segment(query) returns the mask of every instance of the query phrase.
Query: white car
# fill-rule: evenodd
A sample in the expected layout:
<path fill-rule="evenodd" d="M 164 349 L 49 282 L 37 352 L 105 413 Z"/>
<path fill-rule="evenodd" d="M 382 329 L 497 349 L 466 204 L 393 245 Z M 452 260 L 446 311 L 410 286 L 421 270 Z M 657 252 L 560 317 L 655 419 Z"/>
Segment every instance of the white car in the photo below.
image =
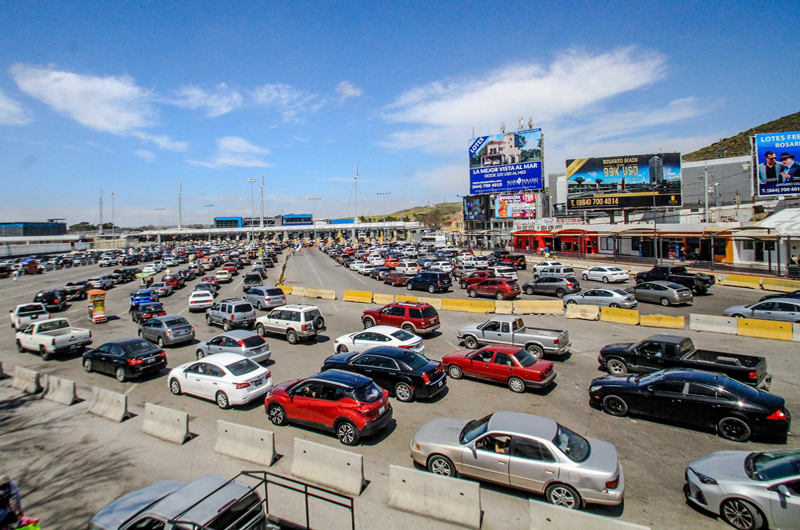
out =
<path fill-rule="evenodd" d="M 359 260 L 355 260 L 350 266 L 350 270 L 352 270 L 356 272 L 360 272 L 363 267 L 368 265 L 367 263 Z"/>
<path fill-rule="evenodd" d="M 165 269 L 166 269 L 166 264 L 162 261 L 158 260 L 160 261 L 155 261 L 153 264 L 155 268 L 156 272 L 159 272 Z"/>
<path fill-rule="evenodd" d="M 359 268 L 358 272 L 363 275 L 369 275 L 375 268 L 375 266 L 369 263 L 365 263 Z"/>
<path fill-rule="evenodd" d="M 109 277 L 105 276 L 99 277 L 94 277 L 87 280 L 88 283 L 92 288 L 106 290 L 113 288 L 113 279 Z"/>
<path fill-rule="evenodd" d="M 556 267 L 561 267 L 564 265 L 558 261 L 543 261 L 532 266 L 533 272 L 541 272 L 541 270 L 545 268 Z"/>
<path fill-rule="evenodd" d="M 215 401 L 220 408 L 225 409 L 237 405 L 243 405 L 262 397 L 274 387 L 270 371 L 242 355 L 231 353 L 218 353 L 179 366 L 171 370 L 168 376 L 168 385 L 171 392 L 176 395 L 186 394 Z"/>
<path fill-rule="evenodd" d="M 420 268 L 416 262 L 410 261 L 401 261 L 395 269 L 396 271 L 406 275 L 412 275 L 417 273 Z"/>
<path fill-rule="evenodd" d="M 629 280 L 629 274 L 625 271 L 618 267 L 610 266 L 598 266 L 585 271 L 582 273 L 581 278 L 583 280 L 602 281 L 604 283 L 609 283 L 624 282 Z"/>
<path fill-rule="evenodd" d="M 379 255 L 374 257 L 371 256 L 369 259 L 369 263 L 374 267 L 383 266 L 385 262 L 384 258 Z"/>
<path fill-rule="evenodd" d="M 452 263 L 448 261 L 437 261 L 431 264 L 431 268 L 437 268 L 446 273 L 452 273 L 453 269 Z"/>
<path fill-rule="evenodd" d="M 214 298 L 211 292 L 207 291 L 193 291 L 190 295 L 188 304 L 189 312 L 204 311 L 214 305 Z"/>
<path fill-rule="evenodd" d="M 15 309 L 9 311 L 11 323 L 12 327 L 17 330 L 24 330 L 31 322 L 39 320 L 48 320 L 51 316 L 44 304 L 38 303 L 29 303 L 25 304 L 17 305 Z"/>
<path fill-rule="evenodd" d="M 496 277 L 507 278 L 513 280 L 517 280 L 518 278 L 517 273 L 515 268 L 506 266 L 496 266 L 489 269 L 493 271 Z"/>
<path fill-rule="evenodd" d="M 377 346 L 390 346 L 403 348 L 421 354 L 425 351 L 420 337 L 397 327 L 381 325 L 371 327 L 362 331 L 344 335 L 334 340 L 334 351 L 338 353 L 355 352 L 360 353 Z"/>
<path fill-rule="evenodd" d="M 143 273 L 150 273 L 154 274 L 158 272 L 157 267 L 153 264 L 149 264 L 143 267 Z"/>

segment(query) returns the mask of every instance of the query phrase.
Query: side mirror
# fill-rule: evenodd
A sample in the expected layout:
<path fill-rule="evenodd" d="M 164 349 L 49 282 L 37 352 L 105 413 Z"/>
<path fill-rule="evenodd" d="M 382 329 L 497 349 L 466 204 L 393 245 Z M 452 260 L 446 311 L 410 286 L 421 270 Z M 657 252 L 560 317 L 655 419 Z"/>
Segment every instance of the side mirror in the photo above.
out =
<path fill-rule="evenodd" d="M 781 484 L 776 487 L 776 491 L 782 496 L 786 498 L 790 498 L 792 497 L 792 493 L 791 493 L 788 488 L 785 484 Z"/>
<path fill-rule="evenodd" d="M 654 389 L 652 385 L 648 385 L 646 388 L 648 392 L 654 392 Z"/>

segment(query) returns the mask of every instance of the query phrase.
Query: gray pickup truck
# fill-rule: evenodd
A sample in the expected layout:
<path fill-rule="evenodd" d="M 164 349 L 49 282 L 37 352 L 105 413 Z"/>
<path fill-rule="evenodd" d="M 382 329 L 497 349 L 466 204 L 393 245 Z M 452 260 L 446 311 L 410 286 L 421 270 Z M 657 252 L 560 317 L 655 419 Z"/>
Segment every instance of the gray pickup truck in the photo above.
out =
<path fill-rule="evenodd" d="M 544 354 L 559 355 L 567 353 L 570 346 L 568 331 L 562 330 L 535 329 L 526 327 L 521 318 L 513 316 L 497 316 L 486 322 L 478 325 L 472 324 L 462 327 L 457 335 L 467 348 L 473 349 L 485 344 L 503 344 L 523 347 L 535 357 L 540 359 Z"/>

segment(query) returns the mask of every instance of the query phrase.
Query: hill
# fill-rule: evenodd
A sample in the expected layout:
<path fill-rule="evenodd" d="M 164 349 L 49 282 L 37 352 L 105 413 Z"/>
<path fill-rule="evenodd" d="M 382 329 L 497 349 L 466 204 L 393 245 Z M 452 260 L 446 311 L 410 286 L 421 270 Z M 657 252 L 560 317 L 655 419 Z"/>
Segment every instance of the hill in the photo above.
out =
<path fill-rule="evenodd" d="M 420 217 L 427 215 L 432 210 L 427 206 L 418 206 L 411 208 L 402 210 L 386 214 L 387 220 L 402 220 L 406 219 L 412 221 L 416 220 Z M 440 203 L 436 204 L 436 209 L 442 212 L 443 219 L 449 219 L 462 211 L 462 202 L 449 202 L 447 203 Z M 384 216 L 367 216 L 360 219 L 365 222 L 374 221 L 382 221 Z"/>
<path fill-rule="evenodd" d="M 711 145 L 682 156 L 684 161 L 699 161 L 720 158 L 749 155 L 751 151 L 749 138 L 756 134 L 779 132 L 796 131 L 800 130 L 800 112 L 798 112 L 744 131 L 732 137 L 721 140 Z"/>

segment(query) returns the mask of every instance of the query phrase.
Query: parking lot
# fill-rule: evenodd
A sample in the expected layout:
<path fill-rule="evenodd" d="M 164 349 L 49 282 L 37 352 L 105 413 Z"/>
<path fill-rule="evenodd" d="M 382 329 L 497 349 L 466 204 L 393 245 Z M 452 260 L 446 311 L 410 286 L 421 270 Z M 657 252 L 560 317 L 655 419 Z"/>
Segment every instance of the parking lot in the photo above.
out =
<path fill-rule="evenodd" d="M 524 317 L 528 326 L 569 330 L 572 343 L 571 355 L 553 359 L 558 376 L 554 387 L 515 395 L 507 387 L 466 379 L 448 381 L 448 391 L 431 401 L 401 403 L 393 398 L 394 422 L 386 429 L 353 449 L 364 456 L 369 487 L 357 502 L 357 528 L 370 528 L 379 523 L 376 514 L 386 514 L 388 464 L 410 467 L 409 440 L 420 425 L 430 419 L 446 417 L 473 419 L 501 409 L 551 417 L 582 435 L 607 441 L 615 445 L 626 476 L 625 505 L 613 508 L 589 507 L 590 511 L 661 529 L 686 528 L 728 528 L 726 524 L 691 508 L 684 501 L 682 491 L 684 469 L 690 461 L 717 450 L 762 450 L 780 447 L 800 447 L 796 437 L 790 436 L 785 446 L 758 441 L 737 445 L 713 434 L 635 417 L 617 418 L 589 408 L 587 390 L 593 377 L 598 377 L 597 350 L 607 343 L 640 340 L 659 330 L 554 317 Z M 275 431 L 279 452 L 291 458 L 292 438 L 299 437 L 339 448 L 335 437 L 300 427 L 272 427 L 259 403 L 231 410 L 220 410 L 214 403 L 169 393 L 164 373 L 138 381 L 120 383 L 110 376 L 83 372 L 78 355 L 45 362 L 35 355 L 15 352 L 12 327 L 5 325 L 0 332 L 0 359 L 6 367 L 20 365 L 73 380 L 83 389 L 95 386 L 126 393 L 133 410 L 149 402 L 188 412 L 193 420 L 207 423 L 222 419 Z M 137 451 L 134 458 L 125 458 L 125 465 L 111 471 L 118 479 L 97 489 L 78 489 L 75 495 L 34 502 L 40 513 L 31 513 L 59 522 L 57 528 L 83 528 L 93 508 L 100 508 L 124 492 L 160 479 L 196 477 L 215 469 L 227 472 L 237 463 L 228 461 L 222 469 L 211 465 L 179 469 L 162 456 L 150 456 L 147 451 Z M 316 341 L 290 345 L 282 337 L 268 337 L 273 357 L 265 363 L 276 383 L 313 375 L 333 351 L 334 338 L 361 329 L 360 314 L 370 305 L 289 297 L 289 303 L 317 304 L 325 318 L 327 329 Z M 765 356 L 774 379 L 771 392 L 785 398 L 790 411 L 800 410 L 800 388 L 792 375 L 798 347 L 793 343 L 686 331 L 680 332 L 693 339 L 697 347 Z M 420 294 L 437 297 L 468 298 L 460 288 L 446 294 L 409 293 L 347 270 L 316 249 L 304 249 L 289 260 L 285 284 L 332 289 L 340 293 L 349 289 L 389 294 Z M 91 328 L 95 347 L 110 340 L 136 336 L 136 326 L 128 316 L 128 297 L 136 287 L 136 282 L 116 286 L 107 293 L 108 323 L 94 325 L 88 321 L 85 301 L 76 301 L 56 316 L 68 317 L 74 326 Z M 2 281 L 0 309 L 5 313 L 19 303 L 31 301 L 38 289 L 60 287 L 69 281 L 87 278 L 105 270 L 93 265 L 21 277 L 19 282 Z M 525 493 L 485 483 L 484 528 L 523 528 L 527 520 Z M 731 287 L 714 286 L 708 295 L 696 297 L 693 307 L 672 307 L 640 303 L 642 314 L 686 315 L 690 312 L 718 315 L 728 306 L 756 301 L 763 293 Z M 485 321 L 485 315 L 441 311 L 441 330 L 424 339 L 426 357 L 436 359 L 459 348 L 455 334 L 462 325 Z M 197 340 L 207 340 L 223 330 L 207 326 L 203 313 L 188 313 L 187 298 L 195 281 L 161 301 L 169 314 L 182 314 L 196 327 Z M 23 475 L 22 489 L 45 488 L 35 480 L 53 480 L 43 475 L 24 478 L 31 459 L 43 457 L 32 451 L 0 455 L 3 468 Z M 121 429 L 113 427 L 114 436 L 106 433 L 83 437 L 90 453 L 128 446 Z M 181 447 L 164 449 L 166 442 L 142 440 L 153 451 L 190 452 L 199 458 L 207 449 L 201 436 Z M 170 368 L 189 361 L 196 355 L 193 345 L 166 348 Z M 242 295 L 241 275 L 222 287 L 218 299 Z M 76 472 L 92 461 L 72 454 Z M 275 283 L 281 266 L 269 269 L 266 284 Z M 520 272 L 519 284 L 532 279 L 531 268 Z M 72 513 L 69 523 L 56 519 L 58 513 Z M 556 300 L 552 297 L 522 295 L 521 299 Z M 278 472 L 288 473 L 284 457 L 277 465 Z M 19 433 L 3 431 L 4 444 Z M 35 414 L 34 406 L 12 414 Z M 84 420 L 74 416 L 77 428 L 85 429 Z M 604 284 L 581 281 L 582 288 Z M 8 407 L 1 413 L 7 420 L 13 412 Z M 8 381 L 2 381 L 3 395 L 7 396 Z M 253 469 L 253 465 L 241 463 L 240 469 Z M 439 528 L 438 523 L 429 522 L 428 528 Z"/>

